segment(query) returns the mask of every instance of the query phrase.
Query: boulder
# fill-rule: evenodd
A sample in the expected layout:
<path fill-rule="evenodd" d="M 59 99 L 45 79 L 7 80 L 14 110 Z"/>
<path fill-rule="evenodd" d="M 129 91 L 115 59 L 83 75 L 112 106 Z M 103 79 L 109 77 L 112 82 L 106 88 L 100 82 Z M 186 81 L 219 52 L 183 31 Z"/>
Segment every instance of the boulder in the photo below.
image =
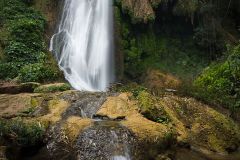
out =
<path fill-rule="evenodd" d="M 181 85 L 181 81 L 176 77 L 168 73 L 161 72 L 160 70 L 149 69 L 144 77 L 143 81 L 145 86 L 155 93 L 158 94 L 160 94 L 166 91 L 169 92 L 173 92 L 177 90 L 180 86 Z"/>
<path fill-rule="evenodd" d="M 31 82 L 27 82 L 29 83 L 14 84 L 16 83 L 11 84 L 13 83 L 2 83 L 0 86 L 0 94 L 11 94 L 26 93 L 33 93 L 34 89 L 38 87 L 39 86 L 41 85 L 39 83 Z"/>

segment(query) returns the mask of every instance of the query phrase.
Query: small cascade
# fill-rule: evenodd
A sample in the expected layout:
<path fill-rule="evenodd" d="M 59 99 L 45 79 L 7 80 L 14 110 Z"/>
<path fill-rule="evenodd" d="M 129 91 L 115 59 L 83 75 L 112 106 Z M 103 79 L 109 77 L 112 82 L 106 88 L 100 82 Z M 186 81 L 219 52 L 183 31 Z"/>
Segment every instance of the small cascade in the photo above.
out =
<path fill-rule="evenodd" d="M 96 116 L 96 113 L 107 99 L 107 97 L 116 95 L 116 93 L 102 92 L 103 93 L 79 92 L 76 94 L 66 94 L 61 98 L 69 102 L 71 105 L 61 116 L 63 118 L 50 128 L 48 135 L 48 140 L 47 149 L 53 159 L 57 159 L 61 158 L 63 160 L 71 159 L 84 160 L 132 160 L 132 153 L 136 150 L 135 146 L 136 140 L 134 135 L 126 128 L 120 125 L 120 121 L 123 119 L 110 119 L 107 117 L 102 117 Z M 91 119 L 92 124 L 80 132 L 78 134 L 74 144 L 69 144 L 69 140 L 62 128 L 70 117 L 78 117 L 82 119 Z"/>
<path fill-rule="evenodd" d="M 77 141 L 77 146 L 78 156 L 79 160 L 90 160 L 94 159 L 115 160 L 131 160 L 131 156 L 130 155 L 134 141 L 133 135 L 125 128 L 121 126 L 118 122 L 110 121 L 96 121 L 92 127 L 86 129 L 79 137 Z"/>

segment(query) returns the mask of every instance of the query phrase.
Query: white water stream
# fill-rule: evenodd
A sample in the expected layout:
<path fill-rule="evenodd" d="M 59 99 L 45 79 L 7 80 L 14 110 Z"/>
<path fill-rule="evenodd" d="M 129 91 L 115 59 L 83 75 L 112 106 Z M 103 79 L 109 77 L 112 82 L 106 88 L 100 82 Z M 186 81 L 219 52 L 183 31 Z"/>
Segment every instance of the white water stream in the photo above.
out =
<path fill-rule="evenodd" d="M 74 88 L 78 90 L 91 91 L 105 91 L 114 80 L 113 45 L 113 15 L 112 0 L 65 0 L 65 2 L 60 23 L 56 34 L 52 36 L 50 49 L 54 54 L 58 62 L 60 68 L 64 73 L 65 77 Z"/>

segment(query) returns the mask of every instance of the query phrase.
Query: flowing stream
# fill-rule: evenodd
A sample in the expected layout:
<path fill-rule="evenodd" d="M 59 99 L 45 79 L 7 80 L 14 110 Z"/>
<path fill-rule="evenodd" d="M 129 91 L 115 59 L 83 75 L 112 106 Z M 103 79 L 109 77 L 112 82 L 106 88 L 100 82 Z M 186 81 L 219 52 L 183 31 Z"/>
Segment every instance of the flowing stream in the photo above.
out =
<path fill-rule="evenodd" d="M 113 13 L 112 0 L 65 0 L 65 2 L 60 23 L 56 34 L 51 39 L 50 49 L 54 54 L 58 62 L 60 68 L 64 73 L 65 77 L 75 89 L 85 91 L 106 91 L 109 86 L 114 80 L 113 45 Z"/>

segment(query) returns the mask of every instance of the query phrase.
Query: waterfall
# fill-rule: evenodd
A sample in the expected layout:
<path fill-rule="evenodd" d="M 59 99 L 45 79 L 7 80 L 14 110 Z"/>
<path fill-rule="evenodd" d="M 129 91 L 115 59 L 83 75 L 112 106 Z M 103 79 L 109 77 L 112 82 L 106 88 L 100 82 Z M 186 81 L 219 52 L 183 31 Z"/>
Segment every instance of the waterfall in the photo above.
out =
<path fill-rule="evenodd" d="M 60 68 L 64 73 L 65 77 L 73 87 L 78 90 L 89 91 L 105 91 L 114 80 L 113 45 L 113 15 L 112 0 L 65 0 L 65 2 L 60 23 L 56 34 L 51 38 L 50 51 L 52 51 L 58 62 Z"/>

